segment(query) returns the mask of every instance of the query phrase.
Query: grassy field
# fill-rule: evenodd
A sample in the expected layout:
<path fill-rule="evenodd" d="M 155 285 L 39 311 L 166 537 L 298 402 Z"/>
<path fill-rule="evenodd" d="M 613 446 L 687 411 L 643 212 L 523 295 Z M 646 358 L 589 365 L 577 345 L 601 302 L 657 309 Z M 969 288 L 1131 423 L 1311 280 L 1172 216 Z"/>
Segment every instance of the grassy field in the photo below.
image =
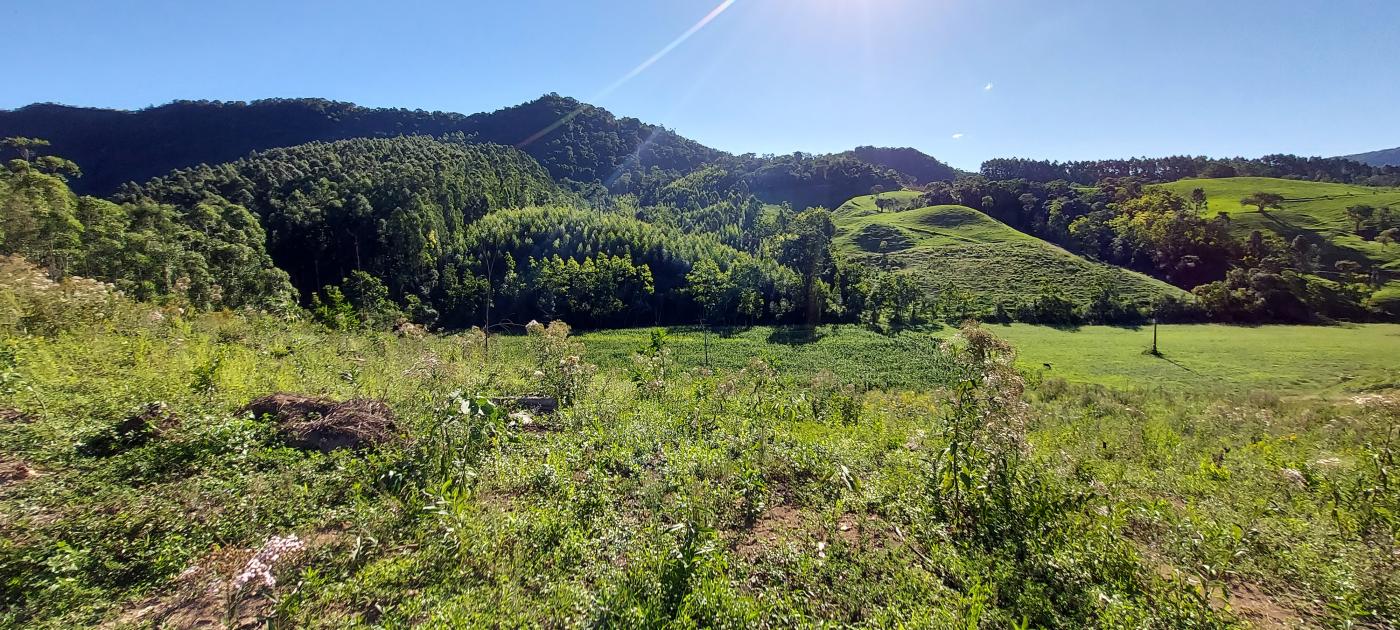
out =
<path fill-rule="evenodd" d="M 1225 213 L 1231 217 L 1234 231 L 1242 237 L 1255 229 L 1275 233 L 1289 241 L 1299 234 L 1314 236 L 1326 243 L 1323 254 L 1327 264 L 1340 259 L 1355 260 L 1400 273 L 1400 246 L 1386 246 L 1357 236 L 1354 232 L 1355 224 L 1346 216 L 1345 209 L 1354 205 L 1389 206 L 1400 215 L 1400 189 L 1264 178 L 1242 178 L 1188 179 L 1160 186 L 1185 197 L 1195 188 L 1205 189 L 1210 213 Z M 1265 215 L 1240 203 L 1240 199 L 1256 192 L 1274 193 L 1286 197 L 1283 210 L 1269 210 Z"/>
<path fill-rule="evenodd" d="M 834 210 L 834 215 L 838 217 L 853 217 L 879 213 L 883 212 L 876 203 L 877 196 L 873 195 L 855 197 Z M 882 193 L 879 198 L 892 200 L 902 205 L 915 204 L 923 193 L 912 190 L 901 190 Z"/>
<path fill-rule="evenodd" d="M 1158 333 L 1162 359 L 1143 353 L 1151 346 L 1152 326 L 1133 329 L 1095 326 L 1071 330 L 1017 324 L 991 327 L 995 332 L 1013 342 L 1020 350 L 1023 367 L 1056 377 L 1120 387 L 1158 387 L 1177 390 L 1262 389 L 1299 394 L 1360 391 L 1400 387 L 1400 325 L 1290 326 L 1162 325 Z"/>
<path fill-rule="evenodd" d="M 1158 330 L 1161 358 L 1146 353 L 1152 341 L 1152 327 L 1130 328 L 1095 326 L 1066 329 L 1020 324 L 987 327 L 1017 346 L 1021 368 L 1044 377 L 1123 388 L 1158 388 L 1170 391 L 1237 391 L 1266 390 L 1295 395 L 1350 393 L 1400 387 L 1400 325 L 1291 326 L 1163 325 Z M 936 346 L 956 332 L 954 328 L 883 335 L 853 326 L 824 326 L 806 334 L 798 329 L 759 327 L 718 331 L 710 336 L 710 366 L 719 369 L 740 369 L 754 358 L 766 359 L 796 377 L 809 378 L 826 369 L 844 381 L 885 389 L 924 389 L 944 383 L 948 374 Z M 606 368 L 625 368 L 636 349 L 648 341 L 651 328 L 588 332 L 581 335 L 595 361 Z M 669 338 L 676 361 L 686 369 L 704 365 L 704 339 L 699 329 L 670 329 Z"/>
<path fill-rule="evenodd" d="M 1400 618 L 1400 486 L 1394 475 L 1400 396 L 1378 386 L 1393 371 L 1398 327 L 1308 328 L 1166 327 L 1165 357 L 1193 370 L 1186 380 L 1167 361 L 1142 355 L 1146 331 L 1088 328 L 1073 332 L 1016 325 L 883 336 L 854 328 L 750 329 L 712 337 L 712 368 L 702 369 L 703 339 L 697 330 L 674 330 L 657 359 L 636 357 L 650 330 L 599 331 L 569 338 L 558 327 L 485 345 L 477 334 L 419 336 L 323 328 L 264 315 L 185 313 L 119 301 L 99 307 L 35 309 L 0 326 L 0 627 L 679 627 L 1178 628 L 1393 627 Z M 243 411 L 249 401 L 272 392 L 380 401 L 354 416 L 307 416 L 314 431 L 349 431 L 357 448 L 316 448 L 300 442 L 292 419 Z M 558 411 L 508 415 L 490 399 L 542 392 L 563 401 Z M 1013 341 L 1023 352 L 1020 362 L 988 331 Z"/>
<path fill-rule="evenodd" d="M 1380 444 L 1397 411 L 1375 406 L 1183 389 L 1159 393 L 1083 388 L 1052 377 L 1031 379 L 1025 427 L 996 440 L 1025 439 L 1029 455 L 1015 460 L 1014 502 L 965 503 L 948 497 L 938 457 L 959 434 L 949 429 L 959 410 L 933 391 L 967 366 L 965 355 L 920 349 L 953 331 L 888 340 L 852 329 L 822 329 L 810 344 L 783 331 L 755 329 L 715 341 L 716 373 L 671 369 L 650 394 L 631 382 L 626 356 L 648 331 L 609 331 L 584 335 L 584 356 L 601 364 L 568 408 L 524 426 L 473 410 L 453 390 L 495 395 L 536 391 L 543 385 L 523 339 L 503 339 L 489 362 L 470 336 L 415 339 L 215 315 L 191 321 L 120 318 L 51 338 L 10 339 L 0 429 L 1 625 L 14 627 L 252 625 L 332 627 L 434 626 L 787 627 L 795 625 L 965 627 L 1316 627 L 1393 622 L 1400 579 L 1389 557 L 1397 494 L 1368 463 L 1394 456 Z M 273 391 L 383 399 L 396 414 L 400 437 L 365 452 L 306 452 L 287 445 L 273 421 L 236 412 L 248 399 Z M 1016 326 L 994 329 L 1026 348 L 1025 364 L 1047 356 L 1094 381 L 1112 369 L 1072 349 L 1140 339 L 1097 328 L 1071 333 Z M 917 372 L 922 361 L 943 367 L 901 393 L 853 390 L 823 371 L 887 374 L 897 365 Z M 235 574 L 275 536 L 295 536 L 301 549 L 273 562 L 275 581 L 235 587 Z M 1331 347 L 1350 335 L 1358 362 L 1375 360 L 1358 348 L 1391 338 L 1394 328 L 1366 327 L 1290 338 Z M 1243 347 L 1259 340 L 1235 337 L 1215 361 L 1242 385 L 1261 384 Z M 697 334 L 677 330 L 668 347 L 680 366 L 697 364 Z M 133 430 L 122 419 L 161 400 L 161 421 Z M 1323 367 L 1300 348 L 1279 370 L 1301 374 Z M 1015 415 L 1016 386 L 978 406 Z M 1235 329 L 1195 328 L 1197 355 Z M 778 357 L 777 366 L 747 363 L 753 355 Z M 963 448 L 993 448 L 974 433 Z M 968 493 L 994 491 L 992 484 L 965 486 Z M 974 460 L 964 474 L 986 474 Z"/>
<path fill-rule="evenodd" d="M 907 274 L 931 291 L 949 286 L 971 293 L 984 305 L 1009 304 L 1050 291 L 1060 291 L 1079 303 L 1088 301 L 1100 285 L 1115 286 L 1121 295 L 1137 303 L 1146 304 L 1157 294 L 1183 294 L 1176 288 L 1142 274 L 1095 263 L 1016 230 L 977 211 L 963 206 L 937 206 L 882 213 L 836 215 L 835 249 L 853 258 Z M 873 196 L 853 200 L 843 207 L 861 208 L 873 205 Z"/>

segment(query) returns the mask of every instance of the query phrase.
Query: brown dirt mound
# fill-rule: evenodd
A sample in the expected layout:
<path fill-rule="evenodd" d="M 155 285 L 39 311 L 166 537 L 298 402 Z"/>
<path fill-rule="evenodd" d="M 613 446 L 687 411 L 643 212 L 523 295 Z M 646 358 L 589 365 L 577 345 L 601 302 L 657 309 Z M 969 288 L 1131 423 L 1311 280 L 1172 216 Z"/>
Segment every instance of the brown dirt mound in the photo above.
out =
<path fill-rule="evenodd" d="M 1229 607 L 1235 614 L 1249 622 L 1253 627 L 1261 629 L 1286 629 L 1314 627 L 1316 620 L 1310 620 L 1309 616 L 1299 611 L 1289 596 L 1271 592 L 1260 585 L 1245 582 L 1233 585 L 1230 590 L 1228 599 Z"/>
<path fill-rule="evenodd" d="M 360 449 L 378 445 L 393 440 L 397 430 L 395 417 L 391 409 L 381 401 L 369 399 L 359 399 L 337 402 L 330 399 L 283 393 L 279 393 L 256 399 L 243 408 L 240 412 L 251 413 L 256 417 L 268 416 L 274 420 L 288 443 L 297 448 L 320 451 L 326 453 L 339 449 Z"/>
<path fill-rule="evenodd" d="M 796 508 L 786 505 L 778 505 L 770 508 L 762 513 L 746 534 L 741 537 L 736 546 L 737 553 L 743 558 L 751 561 L 783 543 L 783 541 L 802 536 L 805 530 L 803 514 Z"/>

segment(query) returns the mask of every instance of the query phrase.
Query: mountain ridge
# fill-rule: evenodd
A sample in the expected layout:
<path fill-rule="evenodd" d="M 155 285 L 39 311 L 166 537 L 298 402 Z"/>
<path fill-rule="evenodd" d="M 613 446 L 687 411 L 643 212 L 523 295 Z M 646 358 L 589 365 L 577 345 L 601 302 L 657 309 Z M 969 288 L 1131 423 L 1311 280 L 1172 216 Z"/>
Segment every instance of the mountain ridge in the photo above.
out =
<path fill-rule="evenodd" d="M 1360 162 L 1368 165 L 1377 167 L 1392 166 L 1400 166 L 1400 147 L 1378 150 L 1342 156 L 1339 157 Z"/>
<path fill-rule="evenodd" d="M 38 103 L 0 112 L 0 137 L 18 136 L 41 138 L 52 142 L 49 152 L 75 161 L 86 175 L 72 182 L 75 193 L 108 195 L 127 182 L 144 182 L 182 168 L 231 162 L 256 152 L 314 142 L 410 135 L 448 136 L 461 133 L 462 139 L 518 147 L 541 163 L 557 181 L 578 187 L 593 183 L 612 188 L 614 183 L 640 181 L 656 168 L 674 178 L 719 160 L 752 157 L 715 149 L 658 125 L 613 113 L 601 107 L 551 92 L 529 102 L 473 114 L 400 108 L 377 108 L 320 98 L 274 98 L 249 101 L 182 100 L 135 110 Z M 917 150 L 860 147 L 831 156 L 855 159 L 900 173 L 904 181 L 925 183 L 937 179 L 952 179 L 960 172 Z"/>

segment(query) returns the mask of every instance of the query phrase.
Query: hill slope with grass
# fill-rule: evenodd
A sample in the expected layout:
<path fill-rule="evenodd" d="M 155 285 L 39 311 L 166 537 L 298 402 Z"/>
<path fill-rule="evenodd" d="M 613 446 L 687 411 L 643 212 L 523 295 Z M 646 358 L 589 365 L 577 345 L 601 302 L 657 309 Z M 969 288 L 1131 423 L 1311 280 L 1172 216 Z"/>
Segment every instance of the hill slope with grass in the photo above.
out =
<path fill-rule="evenodd" d="M 914 190 L 897 190 L 883 193 L 879 195 L 871 195 L 856 197 L 847 201 L 834 211 L 834 217 L 860 217 L 880 213 L 886 211 L 880 208 L 880 204 L 891 204 L 900 209 L 909 209 L 918 205 L 923 192 Z"/>
<path fill-rule="evenodd" d="M 1244 237 L 1255 229 L 1274 233 L 1287 240 L 1302 235 L 1319 245 L 1324 264 L 1329 267 L 1337 260 L 1350 260 L 1400 273 L 1400 246 L 1383 244 L 1373 240 L 1375 229 L 1363 230 L 1361 235 L 1356 234 L 1354 222 L 1347 215 L 1347 207 L 1363 204 L 1378 207 L 1389 206 L 1400 216 L 1400 189 L 1266 178 L 1242 177 L 1218 179 L 1188 179 L 1160 186 L 1187 198 L 1196 187 L 1205 190 L 1209 214 L 1224 213 L 1231 218 L 1233 231 Z M 1272 193 L 1284 196 L 1283 208 L 1260 213 L 1257 208 L 1241 204 L 1240 199 L 1258 192 Z"/>
<path fill-rule="evenodd" d="M 1120 297 L 1143 307 L 1157 295 L 1185 296 L 1182 291 L 1148 276 L 1090 261 L 1010 227 L 978 211 L 963 206 L 947 205 L 879 213 L 873 196 L 855 198 L 839 208 L 835 216 L 837 231 L 833 244 L 838 251 L 855 260 L 912 276 L 925 290 L 934 291 L 949 287 L 976 295 L 978 301 L 988 306 L 1016 304 L 1046 293 L 1061 293 L 1082 306 L 1108 286 Z M 905 193 L 885 193 L 886 198 Z"/>

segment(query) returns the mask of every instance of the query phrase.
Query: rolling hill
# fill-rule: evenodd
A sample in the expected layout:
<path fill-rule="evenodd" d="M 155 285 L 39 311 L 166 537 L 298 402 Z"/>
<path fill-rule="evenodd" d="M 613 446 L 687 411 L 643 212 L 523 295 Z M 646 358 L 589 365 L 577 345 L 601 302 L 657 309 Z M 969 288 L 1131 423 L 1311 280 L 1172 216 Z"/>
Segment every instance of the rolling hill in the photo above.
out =
<path fill-rule="evenodd" d="M 884 212 L 877 204 L 877 199 L 889 199 L 901 209 L 911 209 L 910 206 L 918 204 L 922 193 L 914 190 L 898 190 L 875 195 L 860 196 L 848 200 L 834 211 L 834 216 L 855 218 Z"/>
<path fill-rule="evenodd" d="M 900 172 L 906 177 L 908 184 L 926 184 L 937 181 L 954 181 L 962 172 L 937 159 L 912 148 L 891 148 L 867 146 L 862 146 L 842 154 L 879 166 Z"/>
<path fill-rule="evenodd" d="M 1166 189 L 1183 196 L 1189 196 L 1193 189 L 1202 188 L 1206 194 L 1210 213 L 1227 213 L 1232 221 L 1232 230 L 1243 237 L 1255 229 L 1273 233 L 1290 240 L 1301 234 L 1320 246 L 1324 264 L 1329 266 L 1337 260 L 1351 260 L 1393 272 L 1400 272 L 1400 246 L 1387 246 L 1354 233 L 1355 224 L 1346 216 L 1346 207 L 1362 204 L 1378 207 L 1389 206 L 1400 215 L 1400 188 L 1386 188 L 1266 178 L 1243 178 L 1193 179 L 1160 185 Z M 1283 209 L 1260 214 L 1255 208 L 1242 205 L 1240 199 L 1256 192 L 1274 193 L 1284 197 Z"/>
<path fill-rule="evenodd" d="M 435 136 L 458 133 L 475 140 L 519 147 L 540 162 L 556 180 L 603 181 L 627 164 L 685 172 L 724 154 L 660 127 L 631 118 L 617 117 L 603 109 L 553 94 L 519 105 L 476 115 L 393 108 L 372 108 L 322 99 L 271 99 L 248 102 L 180 101 L 135 111 L 75 107 L 46 103 L 0 112 L 0 137 L 23 136 L 50 140 L 52 153 L 72 160 L 84 168 L 85 176 L 72 183 L 78 193 L 106 195 L 125 182 L 141 182 L 179 168 L 228 162 L 258 151 L 320 141 L 422 134 Z"/>
<path fill-rule="evenodd" d="M 833 205 L 854 194 L 864 194 L 877 182 L 884 185 L 954 179 L 958 171 L 915 149 L 864 147 L 834 155 L 738 156 L 711 148 L 668 130 L 554 93 L 523 104 L 475 115 L 396 108 L 371 108 L 325 99 L 268 99 L 249 102 L 181 101 L 134 111 L 74 107 L 43 102 L 0 113 L 0 137 L 33 137 L 52 142 L 44 152 L 66 158 L 80 165 L 85 175 L 71 182 L 75 193 L 106 196 L 127 182 L 142 182 L 182 168 L 231 162 L 255 152 L 316 142 L 419 135 L 456 137 L 471 143 L 492 143 L 517 147 L 542 164 L 553 179 L 579 190 L 598 183 L 617 193 L 639 193 L 645 188 L 643 180 L 674 180 L 718 164 L 746 181 L 746 186 L 767 201 L 797 205 Z"/>
<path fill-rule="evenodd" d="M 1400 166 L 1400 147 L 1344 156 L 1342 157 L 1369 165 L 1378 167 L 1385 166 Z"/>
<path fill-rule="evenodd" d="M 978 301 L 987 305 L 1018 303 L 1047 292 L 1060 292 L 1080 304 L 1090 301 L 1102 286 L 1111 286 L 1123 297 L 1138 305 L 1146 305 L 1157 295 L 1186 296 L 1181 290 L 1145 275 L 1088 260 L 1012 228 L 976 210 L 954 205 L 925 207 L 891 212 L 869 211 L 875 207 L 874 195 L 850 200 L 835 215 L 837 234 L 833 242 L 837 250 L 856 260 L 909 275 L 930 292 L 948 286 L 978 295 Z M 908 192 L 884 194 L 898 198 L 910 196 Z"/>

